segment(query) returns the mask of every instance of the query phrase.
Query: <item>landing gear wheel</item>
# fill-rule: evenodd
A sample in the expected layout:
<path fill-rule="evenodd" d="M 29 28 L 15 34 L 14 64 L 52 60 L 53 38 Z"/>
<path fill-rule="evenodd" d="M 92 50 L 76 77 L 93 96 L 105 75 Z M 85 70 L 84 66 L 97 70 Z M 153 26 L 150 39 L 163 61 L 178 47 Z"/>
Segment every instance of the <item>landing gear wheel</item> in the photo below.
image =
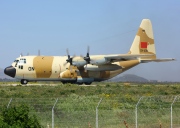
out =
<path fill-rule="evenodd" d="M 89 85 L 93 82 L 86 82 L 83 84 L 88 85 Z"/>
<path fill-rule="evenodd" d="M 81 82 L 79 82 L 75 84 L 81 85 L 84 83 Z"/>
<path fill-rule="evenodd" d="M 29 82 L 25 79 L 22 79 L 21 82 L 21 84 L 27 84 Z"/>
<path fill-rule="evenodd" d="M 62 81 L 62 84 L 66 84 L 66 82 Z"/>

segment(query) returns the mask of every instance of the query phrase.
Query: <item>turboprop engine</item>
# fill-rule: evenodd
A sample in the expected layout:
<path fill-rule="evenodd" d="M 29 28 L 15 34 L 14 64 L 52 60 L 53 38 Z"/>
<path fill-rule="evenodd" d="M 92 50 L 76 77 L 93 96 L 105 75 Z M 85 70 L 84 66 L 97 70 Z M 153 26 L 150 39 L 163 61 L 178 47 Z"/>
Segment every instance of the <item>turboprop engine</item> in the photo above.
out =
<path fill-rule="evenodd" d="M 107 64 L 109 62 L 107 61 L 106 60 L 104 57 L 98 58 L 92 59 L 94 58 L 91 59 L 89 63 L 87 63 L 87 61 L 81 58 L 77 57 L 75 57 L 72 62 L 72 65 L 79 67 L 86 65 L 86 64 L 99 65 Z"/>
<path fill-rule="evenodd" d="M 90 62 L 90 64 L 95 65 L 100 65 L 107 64 L 109 62 L 103 57 L 99 57 L 95 58 L 94 59 L 92 58 Z"/>
<path fill-rule="evenodd" d="M 88 64 L 87 66 L 84 66 L 85 70 L 92 71 L 112 71 L 120 69 L 122 69 L 122 67 L 114 64 L 98 65 L 92 65 Z"/>
<path fill-rule="evenodd" d="M 97 65 L 101 65 L 109 63 L 108 62 L 104 57 L 96 56 L 95 56 L 92 58 L 90 58 L 89 51 L 89 47 L 88 45 L 87 52 L 87 53 L 85 57 L 81 56 L 73 56 L 71 57 L 69 53 L 69 52 L 68 48 L 66 51 L 67 53 L 67 57 L 68 57 L 66 61 L 67 62 L 63 64 L 66 65 L 67 63 L 71 63 L 69 64 L 75 66 L 79 67 L 83 67 L 85 64 L 87 67 L 87 64 Z"/>

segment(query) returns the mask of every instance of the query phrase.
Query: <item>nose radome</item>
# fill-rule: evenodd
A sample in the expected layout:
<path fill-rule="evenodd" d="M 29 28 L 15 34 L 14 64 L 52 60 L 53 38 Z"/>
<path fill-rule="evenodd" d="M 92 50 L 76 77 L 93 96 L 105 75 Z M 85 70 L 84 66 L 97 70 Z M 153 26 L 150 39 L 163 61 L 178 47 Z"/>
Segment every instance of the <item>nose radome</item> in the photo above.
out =
<path fill-rule="evenodd" d="M 8 66 L 10 67 L 6 67 L 4 70 L 4 73 L 9 76 L 14 78 L 16 73 L 16 69 L 12 66 Z"/>

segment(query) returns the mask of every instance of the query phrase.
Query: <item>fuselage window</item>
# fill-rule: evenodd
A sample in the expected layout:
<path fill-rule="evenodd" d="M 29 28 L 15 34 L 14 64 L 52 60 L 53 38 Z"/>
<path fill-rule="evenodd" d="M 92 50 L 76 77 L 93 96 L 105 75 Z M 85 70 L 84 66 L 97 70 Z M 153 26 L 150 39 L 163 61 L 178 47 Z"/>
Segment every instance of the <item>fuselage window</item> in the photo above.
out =
<path fill-rule="evenodd" d="M 19 65 L 19 69 L 23 69 L 23 65 Z"/>

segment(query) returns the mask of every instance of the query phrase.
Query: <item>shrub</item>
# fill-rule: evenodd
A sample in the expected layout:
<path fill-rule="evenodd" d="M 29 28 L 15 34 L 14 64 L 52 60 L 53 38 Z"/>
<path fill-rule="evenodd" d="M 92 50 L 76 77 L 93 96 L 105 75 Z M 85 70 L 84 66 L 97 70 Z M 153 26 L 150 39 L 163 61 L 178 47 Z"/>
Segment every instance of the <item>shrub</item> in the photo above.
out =
<path fill-rule="evenodd" d="M 34 115 L 30 116 L 29 113 L 29 107 L 26 105 L 23 104 L 19 106 L 16 106 L 8 108 L 4 107 L 1 115 L 0 122 L 0 127 L 3 128 L 26 128 L 24 127 L 29 128 L 40 128 L 42 127 L 38 121 L 36 116 Z"/>
<path fill-rule="evenodd" d="M 110 84 L 106 84 L 106 87 L 110 87 L 111 85 Z"/>

